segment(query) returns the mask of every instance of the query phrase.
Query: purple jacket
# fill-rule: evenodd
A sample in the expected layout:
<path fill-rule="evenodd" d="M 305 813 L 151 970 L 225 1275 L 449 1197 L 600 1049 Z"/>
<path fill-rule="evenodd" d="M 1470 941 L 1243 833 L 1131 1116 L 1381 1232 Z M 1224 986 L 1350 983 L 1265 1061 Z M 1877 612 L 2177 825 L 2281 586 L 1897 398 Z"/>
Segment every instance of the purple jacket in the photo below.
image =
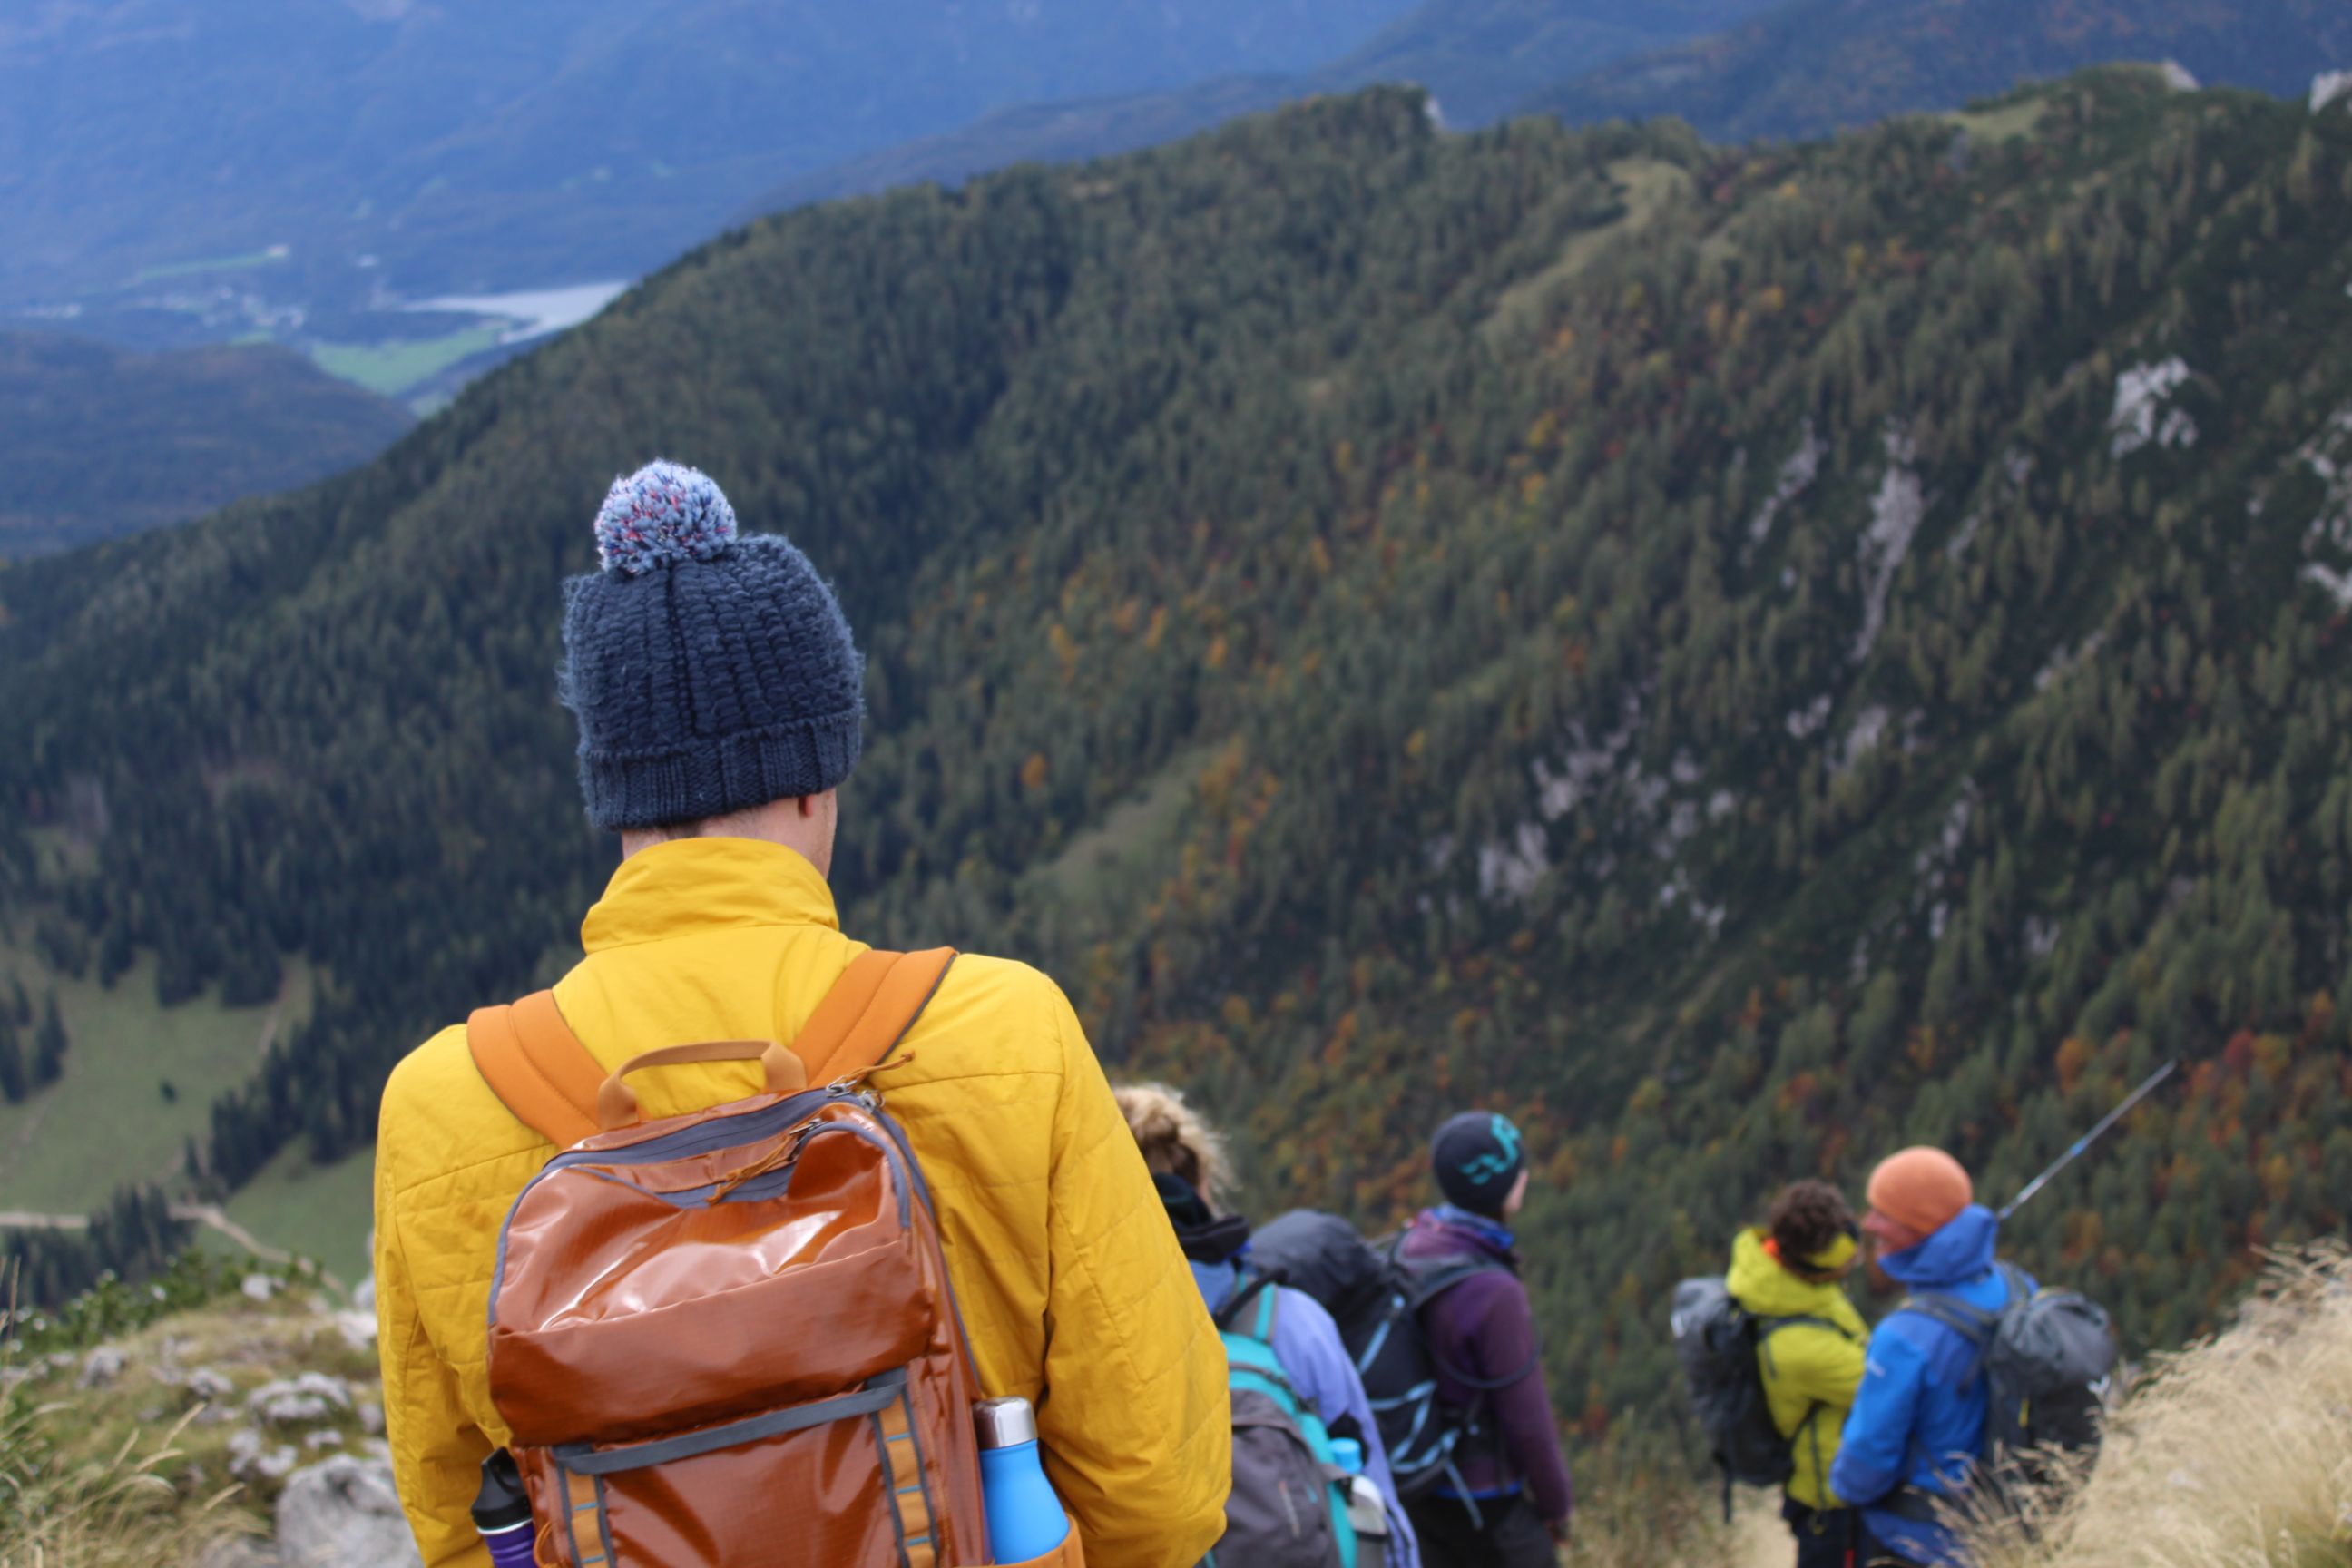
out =
<path fill-rule="evenodd" d="M 1572 1489 L 1537 1349 L 1530 1308 L 1507 1229 L 1474 1216 L 1441 1208 L 1421 1214 L 1403 1237 L 1402 1255 L 1415 1261 L 1486 1256 L 1506 1266 L 1472 1276 L 1445 1290 L 1424 1309 L 1422 1322 L 1435 1361 L 1440 1398 L 1460 1406 L 1484 1397 L 1494 1440 L 1470 1447 L 1462 1461 L 1462 1484 L 1473 1497 L 1507 1495 L 1523 1489 L 1537 1513 L 1549 1522 L 1566 1519 L 1573 1508 Z M 1455 1370 L 1485 1381 L 1510 1377 L 1526 1371 L 1505 1387 L 1478 1391 L 1452 1374 Z"/>

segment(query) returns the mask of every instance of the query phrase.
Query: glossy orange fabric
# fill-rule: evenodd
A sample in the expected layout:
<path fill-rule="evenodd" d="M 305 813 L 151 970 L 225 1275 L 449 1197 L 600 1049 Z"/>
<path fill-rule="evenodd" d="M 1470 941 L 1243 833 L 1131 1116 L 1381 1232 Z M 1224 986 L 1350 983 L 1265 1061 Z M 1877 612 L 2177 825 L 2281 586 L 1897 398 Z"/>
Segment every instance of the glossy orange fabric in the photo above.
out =
<path fill-rule="evenodd" d="M 821 1094 L 761 1097 L 594 1139 L 530 1185 L 514 1209 L 492 1306 L 488 1381 L 541 1518 L 562 1512 L 571 1527 L 557 1533 L 555 1563 L 587 1568 L 610 1546 L 620 1562 L 673 1567 L 795 1561 L 879 1568 L 932 1560 L 983 1561 L 985 1532 L 970 1412 L 977 1384 L 959 1330 L 934 1223 L 888 1131 L 859 1099 Z M 700 1441 L 704 1448 L 602 1475 L 593 1509 L 579 1509 L 572 1476 L 608 1458 L 635 1459 L 646 1444 Z M 886 1425 L 879 1408 L 812 1419 L 897 1375 L 907 1381 Z M 813 1421 L 796 1430 L 730 1441 L 740 1424 L 775 1415 Z M 929 1540 L 905 1541 L 907 1488 L 919 1489 Z M 650 1160 L 668 1141 L 732 1139 L 709 1152 Z M 772 1164 L 759 1184 L 724 1185 L 733 1173 Z"/>

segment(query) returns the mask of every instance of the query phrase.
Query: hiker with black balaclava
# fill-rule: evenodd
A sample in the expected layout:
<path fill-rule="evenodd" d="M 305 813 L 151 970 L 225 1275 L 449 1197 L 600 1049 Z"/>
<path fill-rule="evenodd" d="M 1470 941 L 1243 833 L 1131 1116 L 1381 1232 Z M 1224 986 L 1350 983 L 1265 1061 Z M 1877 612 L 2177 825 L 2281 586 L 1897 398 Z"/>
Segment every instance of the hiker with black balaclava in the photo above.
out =
<path fill-rule="evenodd" d="M 1445 1201 L 1419 1215 L 1402 1238 L 1402 1256 L 1414 1264 L 1470 1258 L 1492 1263 L 1431 1299 L 1419 1316 L 1437 1372 L 1439 1397 L 1461 1429 L 1450 1477 L 1409 1507 L 1426 1563 L 1435 1568 L 1531 1568 L 1554 1563 L 1574 1501 L 1509 1225 L 1525 1201 L 1529 1174 L 1522 1137 L 1513 1122 L 1498 1113 L 1475 1111 L 1454 1116 L 1439 1129 L 1431 1145 L 1433 1175 Z"/>
<path fill-rule="evenodd" d="M 1205 1303 L 1223 1331 L 1244 1387 L 1251 1357 L 1271 1358 L 1278 1379 L 1322 1425 L 1326 1437 L 1355 1443 L 1361 1457 L 1360 1477 L 1373 1483 L 1385 1531 L 1385 1554 L 1374 1557 L 1368 1542 L 1358 1540 L 1355 1562 L 1376 1561 L 1388 1568 L 1419 1568 L 1418 1549 L 1397 1493 L 1377 1420 L 1359 1373 L 1328 1310 L 1312 1297 L 1253 1267 L 1249 1219 L 1223 1207 L 1230 1180 L 1224 1141 L 1175 1089 L 1159 1083 L 1115 1088 L 1114 1096 L 1143 1156 Z M 1289 1531 L 1287 1491 L 1278 1464 L 1252 1469 L 1270 1456 L 1278 1462 L 1296 1443 L 1287 1439 L 1265 1449 L 1254 1446 L 1236 1426 L 1234 1489 L 1227 1505 L 1228 1535 L 1214 1549 L 1215 1563 L 1301 1562 L 1290 1548 L 1302 1544 Z M 1273 1507 L 1257 1507 L 1253 1499 L 1272 1497 Z M 1302 1430 L 1293 1438 L 1312 1443 Z"/>

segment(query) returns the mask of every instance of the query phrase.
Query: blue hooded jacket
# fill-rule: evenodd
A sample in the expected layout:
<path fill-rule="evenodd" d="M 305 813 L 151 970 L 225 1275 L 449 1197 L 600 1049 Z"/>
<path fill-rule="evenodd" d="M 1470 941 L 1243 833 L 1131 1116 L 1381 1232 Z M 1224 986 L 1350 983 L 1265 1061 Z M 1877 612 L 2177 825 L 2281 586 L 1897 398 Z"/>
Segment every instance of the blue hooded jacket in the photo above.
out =
<path fill-rule="evenodd" d="M 1923 1313 L 1896 1310 L 1879 1323 L 1869 1342 L 1865 1371 L 1830 1476 L 1832 1489 L 1840 1499 L 1863 1508 L 1869 1530 L 1888 1548 L 1922 1564 L 1955 1568 L 1965 1562 L 1950 1531 L 1938 1524 L 1904 1518 L 1883 1506 L 1903 1486 L 1945 1495 L 1966 1484 L 1969 1466 L 1981 1450 L 1989 1400 L 1975 1349 L 1962 1334 Z M 1885 1273 L 1915 1293 L 1942 1292 L 1990 1311 L 2008 1304 L 2009 1286 L 1994 1265 L 1998 1221 L 1988 1208 L 1972 1204 L 1923 1242 L 1879 1260 Z"/>

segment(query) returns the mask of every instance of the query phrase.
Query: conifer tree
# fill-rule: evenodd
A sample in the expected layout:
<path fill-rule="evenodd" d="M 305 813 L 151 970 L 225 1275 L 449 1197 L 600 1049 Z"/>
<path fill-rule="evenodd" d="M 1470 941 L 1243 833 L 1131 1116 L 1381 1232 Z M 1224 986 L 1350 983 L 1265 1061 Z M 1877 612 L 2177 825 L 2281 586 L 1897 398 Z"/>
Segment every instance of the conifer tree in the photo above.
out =
<path fill-rule="evenodd" d="M 39 1024 L 35 1036 L 32 1073 L 35 1086 L 46 1086 L 58 1080 L 62 1074 L 64 1058 L 70 1041 L 53 989 L 47 994 Z"/>

